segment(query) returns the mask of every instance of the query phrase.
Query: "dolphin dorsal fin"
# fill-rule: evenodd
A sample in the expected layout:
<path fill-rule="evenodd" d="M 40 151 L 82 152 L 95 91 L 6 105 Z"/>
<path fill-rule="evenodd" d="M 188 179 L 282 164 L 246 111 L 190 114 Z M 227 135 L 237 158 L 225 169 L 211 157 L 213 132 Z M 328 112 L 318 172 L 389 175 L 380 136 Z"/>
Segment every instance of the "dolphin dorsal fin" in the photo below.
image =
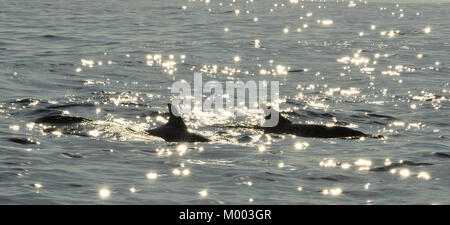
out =
<path fill-rule="evenodd" d="M 278 113 L 278 122 L 277 127 L 281 126 L 286 125 L 292 124 L 292 122 L 285 117 L 283 116 L 282 115 L 280 112 L 276 111 L 269 106 L 267 109 L 270 110 L 270 114 L 265 117 L 266 120 L 270 120 L 272 115 L 272 113 Z"/>
<path fill-rule="evenodd" d="M 170 117 L 169 120 L 166 125 L 169 125 L 174 127 L 177 128 L 185 130 L 187 129 L 187 127 L 184 122 L 177 110 L 176 107 L 172 107 L 172 104 L 168 104 L 169 114 Z"/>

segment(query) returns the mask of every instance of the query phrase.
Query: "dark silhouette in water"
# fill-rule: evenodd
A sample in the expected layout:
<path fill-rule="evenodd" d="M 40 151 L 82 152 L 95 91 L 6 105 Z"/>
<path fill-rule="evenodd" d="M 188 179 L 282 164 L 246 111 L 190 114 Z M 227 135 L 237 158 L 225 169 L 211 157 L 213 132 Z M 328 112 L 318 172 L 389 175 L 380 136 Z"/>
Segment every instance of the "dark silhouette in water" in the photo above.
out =
<path fill-rule="evenodd" d="M 38 142 L 37 142 L 29 138 L 9 138 L 8 140 L 12 142 L 24 145 L 35 145 L 40 143 Z"/>
<path fill-rule="evenodd" d="M 58 115 L 60 116 L 48 116 L 40 118 L 34 121 L 37 123 L 50 124 L 70 124 L 86 122 L 90 122 L 91 120 L 84 118 L 80 117 L 68 116 Z"/>
<path fill-rule="evenodd" d="M 293 73 L 304 72 L 304 70 L 302 69 L 295 69 L 293 70 L 289 70 L 288 73 Z"/>
<path fill-rule="evenodd" d="M 369 135 L 359 131 L 345 127 L 337 126 L 314 125 L 300 124 L 293 124 L 291 121 L 284 117 L 278 112 L 269 108 L 271 113 L 265 117 L 266 121 L 270 120 L 273 113 L 278 113 L 279 120 L 276 126 L 270 127 L 266 127 L 262 126 L 258 128 L 261 129 L 266 133 L 291 134 L 304 137 L 327 138 L 338 138 L 355 139 L 365 137 L 382 138 L 382 136 Z"/>
<path fill-rule="evenodd" d="M 432 154 L 438 157 L 445 158 L 450 158 L 450 154 L 439 152 L 435 152 L 437 153 Z"/>
<path fill-rule="evenodd" d="M 148 133 L 151 135 L 163 138 L 165 141 L 172 142 L 209 142 L 210 140 L 200 135 L 189 132 L 183 120 L 180 116 L 176 116 L 172 111 L 172 105 L 168 103 L 169 112 L 170 116 L 169 121 L 165 124 L 157 128 L 149 130 Z M 178 115 L 178 113 L 174 113 Z"/>

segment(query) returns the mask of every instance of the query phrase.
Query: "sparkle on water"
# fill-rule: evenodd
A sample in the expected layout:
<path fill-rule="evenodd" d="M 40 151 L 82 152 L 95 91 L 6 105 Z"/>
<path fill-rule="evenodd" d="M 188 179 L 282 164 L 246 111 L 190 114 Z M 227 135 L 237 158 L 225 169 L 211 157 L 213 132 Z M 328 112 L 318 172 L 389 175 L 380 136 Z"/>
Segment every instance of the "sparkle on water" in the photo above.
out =
<path fill-rule="evenodd" d="M 99 190 L 99 194 L 100 198 L 105 199 L 109 198 L 111 194 L 111 191 L 107 188 L 102 188 Z"/>
<path fill-rule="evenodd" d="M 158 174 L 155 172 L 150 172 L 146 174 L 147 179 L 152 180 L 156 180 L 158 178 Z"/>
<path fill-rule="evenodd" d="M 426 172 L 420 172 L 417 177 L 425 180 L 428 180 L 432 177 Z"/>
<path fill-rule="evenodd" d="M 342 189 L 337 187 L 336 188 L 326 189 L 323 190 L 322 193 L 324 195 L 338 196 L 342 194 Z"/>
<path fill-rule="evenodd" d="M 258 147 L 258 151 L 261 152 L 265 152 L 266 151 L 266 147 L 263 145 L 262 145 Z"/>
<path fill-rule="evenodd" d="M 401 177 L 405 177 L 406 178 L 410 176 L 410 172 L 409 169 L 401 169 L 399 172 L 399 173 Z"/>
<path fill-rule="evenodd" d="M 203 198 L 208 196 L 208 191 L 206 190 L 201 190 L 199 193 L 200 196 L 203 197 Z"/>

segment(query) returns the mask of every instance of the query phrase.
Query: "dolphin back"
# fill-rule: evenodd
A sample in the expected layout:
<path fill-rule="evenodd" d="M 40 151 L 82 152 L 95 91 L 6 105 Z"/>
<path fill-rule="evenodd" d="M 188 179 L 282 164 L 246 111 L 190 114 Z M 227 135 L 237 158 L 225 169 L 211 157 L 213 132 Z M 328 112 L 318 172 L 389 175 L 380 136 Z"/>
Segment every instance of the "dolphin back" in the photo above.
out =
<path fill-rule="evenodd" d="M 292 134 L 299 136 L 305 137 L 328 138 L 351 138 L 370 137 L 374 137 L 364 133 L 350 128 L 338 126 L 311 125 L 303 124 L 294 124 L 280 113 L 276 111 L 272 111 L 271 113 L 278 113 L 279 117 L 279 120 L 277 125 L 273 127 L 262 127 L 266 133 Z M 271 117 L 271 114 L 270 114 L 264 118 L 268 121 Z"/>
<path fill-rule="evenodd" d="M 159 137 L 163 139 L 168 142 L 209 142 L 210 140 L 200 135 L 193 133 L 189 132 L 183 120 L 175 107 L 168 103 L 169 112 L 170 116 L 169 121 L 165 124 L 157 128 L 148 131 L 148 134 Z"/>
<path fill-rule="evenodd" d="M 172 127 L 180 129 L 187 130 L 187 127 L 184 122 L 180 115 L 175 106 L 172 106 L 172 104 L 168 104 L 169 114 L 170 115 L 168 123 L 166 125 L 172 126 Z"/>

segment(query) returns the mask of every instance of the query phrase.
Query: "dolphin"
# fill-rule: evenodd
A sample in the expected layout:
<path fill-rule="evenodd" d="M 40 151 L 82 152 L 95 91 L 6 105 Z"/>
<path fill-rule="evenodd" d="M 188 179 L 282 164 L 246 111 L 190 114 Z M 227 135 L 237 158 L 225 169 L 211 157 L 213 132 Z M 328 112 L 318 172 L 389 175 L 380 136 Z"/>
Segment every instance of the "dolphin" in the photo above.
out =
<path fill-rule="evenodd" d="M 58 116 L 48 116 L 37 119 L 34 121 L 35 123 L 50 124 L 61 124 L 59 125 L 73 124 L 87 122 L 92 122 L 92 120 L 80 117 L 70 116 L 56 115 Z"/>
<path fill-rule="evenodd" d="M 170 103 L 168 106 L 170 116 L 169 121 L 165 124 L 157 128 L 147 131 L 148 134 L 159 137 L 163 139 L 168 142 L 209 142 L 210 140 L 200 135 L 193 133 L 189 132 L 183 120 L 179 115 L 178 111 L 175 111 L 175 115 L 172 110 L 176 110 Z"/>
<path fill-rule="evenodd" d="M 369 135 L 359 131 L 345 127 L 337 126 L 314 125 L 302 124 L 294 124 L 289 120 L 283 116 L 278 112 L 270 108 L 267 108 L 271 111 L 265 118 L 266 122 L 271 119 L 272 113 L 278 113 L 278 123 L 274 126 L 259 126 L 259 129 L 263 130 L 266 133 L 291 134 L 304 137 L 325 138 L 338 138 L 355 139 L 365 137 L 382 138 L 382 136 Z"/>

